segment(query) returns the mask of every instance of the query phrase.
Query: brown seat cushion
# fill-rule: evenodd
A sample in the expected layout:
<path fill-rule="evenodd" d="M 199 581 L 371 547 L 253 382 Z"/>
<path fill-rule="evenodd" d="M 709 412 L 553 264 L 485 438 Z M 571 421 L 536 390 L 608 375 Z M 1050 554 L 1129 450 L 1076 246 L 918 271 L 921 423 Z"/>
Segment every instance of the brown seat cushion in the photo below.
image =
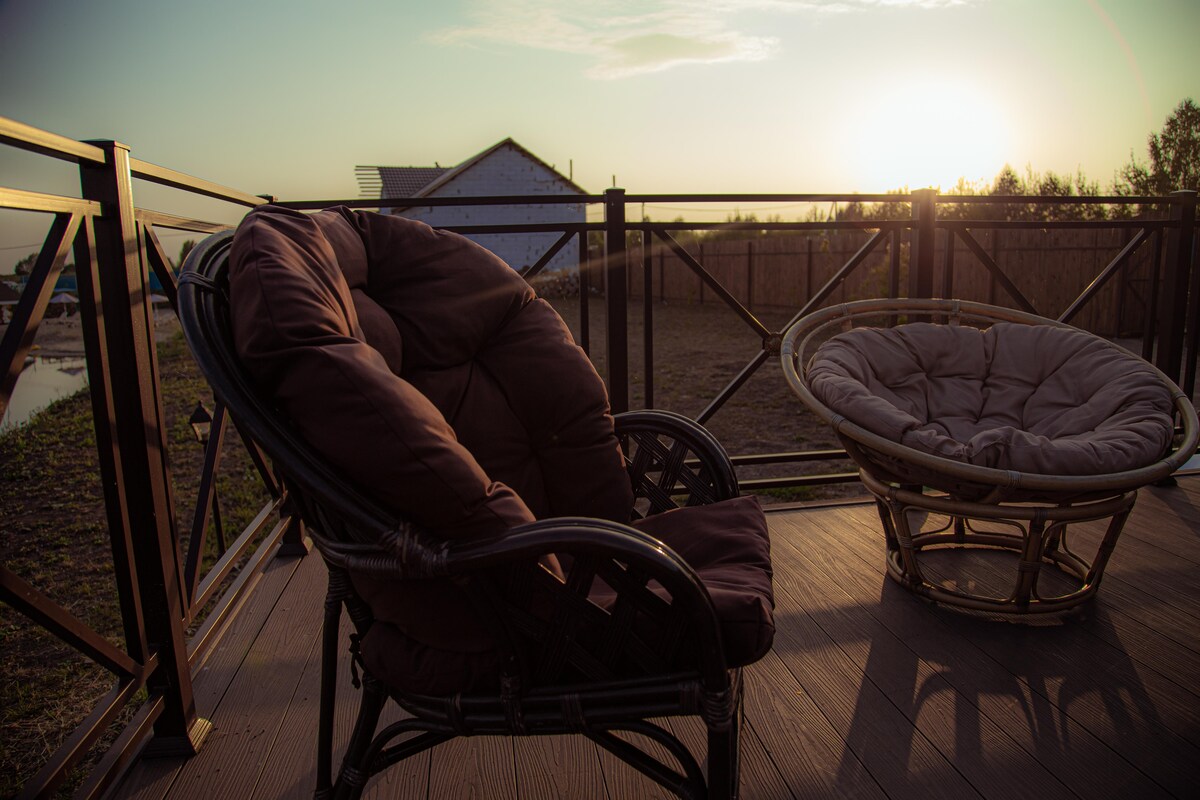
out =
<path fill-rule="evenodd" d="M 921 451 L 982 466 L 1041 474 L 1078 475 L 1105 474 L 1143 467 L 1163 457 L 1172 439 L 1172 400 L 1170 391 L 1145 361 L 1100 338 L 1072 328 L 1001 323 L 984 330 L 962 326 L 915 323 L 888 329 L 861 328 L 835 336 L 818 349 L 807 372 L 812 393 L 827 407 L 877 435 Z"/>
<path fill-rule="evenodd" d="M 742 666 L 756 661 L 769 651 L 774 637 L 772 572 L 767 524 L 757 497 L 742 496 L 707 505 L 678 508 L 634 521 L 633 526 L 661 540 L 694 569 L 710 595 L 719 621 L 727 661 L 730 666 Z"/>
<path fill-rule="evenodd" d="M 766 520 L 756 497 L 744 496 L 704 506 L 680 508 L 635 521 L 633 526 L 663 541 L 691 565 L 709 592 L 717 615 L 728 664 L 733 667 L 755 662 L 769 651 L 774 637 L 772 573 Z M 432 695 L 494 687 L 499 673 L 499 662 L 494 652 L 465 653 L 441 650 L 416 642 L 391 625 L 374 625 L 361 643 L 364 661 L 373 674 L 393 686 Z M 611 588 L 598 583 L 588 597 L 600 607 L 611 608 L 615 598 Z"/>
<path fill-rule="evenodd" d="M 310 215 L 269 206 L 248 214 L 235 235 L 230 263 L 234 339 L 241 358 L 308 442 L 354 483 L 389 508 L 442 535 L 452 537 L 486 537 L 541 516 L 564 513 L 627 521 L 632 497 L 601 381 L 554 311 L 536 297 L 524 280 L 488 251 L 459 236 L 406 219 L 338 208 Z M 413 581 L 397 587 L 357 576 L 356 586 L 380 617 L 430 646 L 476 652 L 488 649 L 493 642 L 454 589 L 437 581 Z M 541 380 L 550 373 L 564 380 Z"/>

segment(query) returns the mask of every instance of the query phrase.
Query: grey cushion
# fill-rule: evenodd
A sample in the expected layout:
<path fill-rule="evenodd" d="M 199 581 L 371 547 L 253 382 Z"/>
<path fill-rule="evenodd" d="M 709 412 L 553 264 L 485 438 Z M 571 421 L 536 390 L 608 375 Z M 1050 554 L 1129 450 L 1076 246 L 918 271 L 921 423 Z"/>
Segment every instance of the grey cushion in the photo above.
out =
<path fill-rule="evenodd" d="M 1003 323 L 981 330 L 969 327 L 915 323 L 888 329 L 862 328 L 835 336 L 818 349 L 807 374 L 812 393 L 829 408 L 871 432 L 917 450 L 976 465 L 1041 474 L 1078 475 L 1106 474 L 1147 466 L 1166 454 L 1172 438 L 1172 393 L 1147 363 L 1116 345 L 1077 329 Z"/>

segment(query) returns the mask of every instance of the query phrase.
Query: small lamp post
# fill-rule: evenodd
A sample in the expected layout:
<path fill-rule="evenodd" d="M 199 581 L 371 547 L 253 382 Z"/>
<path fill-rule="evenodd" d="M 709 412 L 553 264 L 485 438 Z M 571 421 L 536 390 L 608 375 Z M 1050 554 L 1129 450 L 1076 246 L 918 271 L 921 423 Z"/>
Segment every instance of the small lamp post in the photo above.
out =
<path fill-rule="evenodd" d="M 211 433 L 211 427 L 213 420 L 211 412 L 203 405 L 202 401 L 198 401 L 188 421 L 191 427 L 197 442 L 201 444 L 207 444 Z"/>

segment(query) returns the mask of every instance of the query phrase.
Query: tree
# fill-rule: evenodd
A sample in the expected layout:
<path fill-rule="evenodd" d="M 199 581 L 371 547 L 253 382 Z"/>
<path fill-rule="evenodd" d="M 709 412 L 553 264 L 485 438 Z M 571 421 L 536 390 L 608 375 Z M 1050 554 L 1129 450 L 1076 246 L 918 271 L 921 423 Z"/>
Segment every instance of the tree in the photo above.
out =
<path fill-rule="evenodd" d="M 188 255 L 197 243 L 195 240 L 189 239 L 182 243 L 178 260 L 178 264 L 182 265 Z"/>
<path fill-rule="evenodd" d="M 1161 131 L 1150 135 L 1147 144 L 1150 164 L 1142 164 L 1131 154 L 1130 162 L 1121 170 L 1116 190 L 1120 194 L 1162 196 L 1181 189 L 1200 189 L 1200 107 L 1190 98 L 1185 98 L 1168 117 Z"/>
<path fill-rule="evenodd" d="M 14 264 L 13 275 L 27 275 L 31 274 L 33 268 L 36 263 L 39 253 L 35 252 L 29 254 Z M 61 273 L 69 275 L 75 273 L 75 264 L 73 262 L 64 264 Z"/>
<path fill-rule="evenodd" d="M 15 263 L 13 270 L 13 274 L 18 275 L 26 275 L 30 273 L 38 257 L 38 252 L 32 252 Z"/>

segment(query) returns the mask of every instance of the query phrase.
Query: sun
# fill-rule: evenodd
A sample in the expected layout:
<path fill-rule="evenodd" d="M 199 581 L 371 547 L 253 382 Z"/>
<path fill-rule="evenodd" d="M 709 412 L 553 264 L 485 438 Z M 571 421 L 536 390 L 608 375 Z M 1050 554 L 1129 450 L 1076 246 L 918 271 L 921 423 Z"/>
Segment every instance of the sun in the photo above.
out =
<path fill-rule="evenodd" d="M 843 156 L 854 171 L 860 191 L 881 192 L 907 187 L 911 189 L 931 187 L 949 191 L 961 178 L 976 182 L 989 182 L 1012 157 L 1008 155 L 1010 135 L 1006 115 L 982 87 L 950 79 L 912 79 L 894 85 L 880 98 L 873 102 L 867 100 L 848 116 L 853 126 L 844 140 Z"/>

